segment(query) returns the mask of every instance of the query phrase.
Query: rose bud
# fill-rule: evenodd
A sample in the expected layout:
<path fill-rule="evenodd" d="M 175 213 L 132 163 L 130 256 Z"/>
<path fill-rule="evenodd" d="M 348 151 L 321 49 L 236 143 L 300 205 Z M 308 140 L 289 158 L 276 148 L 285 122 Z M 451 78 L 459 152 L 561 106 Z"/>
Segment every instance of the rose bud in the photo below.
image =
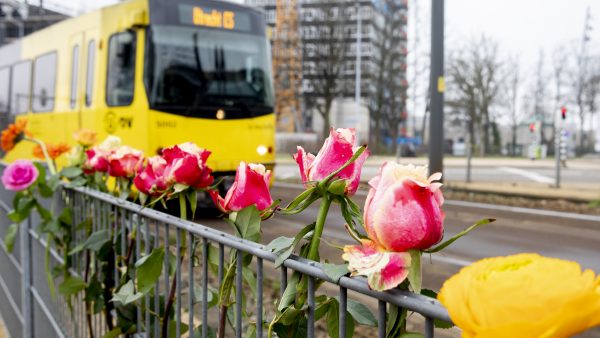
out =
<path fill-rule="evenodd" d="M 109 165 L 108 172 L 110 176 L 131 178 L 135 176 L 137 170 L 139 170 L 143 162 L 143 153 L 140 151 L 127 146 L 120 146 L 108 156 Z"/>
<path fill-rule="evenodd" d="M 213 183 L 214 179 L 211 174 L 212 170 L 206 165 L 206 161 L 211 153 L 210 151 L 200 148 L 191 142 L 180 144 L 172 147 L 163 149 L 163 156 L 167 163 L 167 167 L 165 171 L 166 180 L 169 185 L 174 184 L 181 184 L 199 189 L 205 188 L 209 186 Z"/>
<path fill-rule="evenodd" d="M 330 135 L 326 140 L 316 156 L 306 152 L 301 146 L 298 146 L 298 150 L 294 157 L 299 167 L 302 180 L 305 186 L 311 186 L 313 182 L 322 180 L 345 164 L 355 153 L 361 147 L 355 147 L 355 130 L 352 128 L 341 128 L 334 130 L 333 127 L 330 131 Z M 334 177 L 345 180 L 346 185 L 345 190 L 345 195 L 353 195 L 358 188 L 360 181 L 361 169 L 366 159 L 369 155 L 369 151 L 365 150 L 359 157 L 340 172 Z"/>
<path fill-rule="evenodd" d="M 147 195 L 154 196 L 160 196 L 168 187 L 164 176 L 164 172 L 167 165 L 166 161 L 160 156 L 154 156 L 149 158 L 148 159 L 148 163 L 144 168 L 138 172 L 133 182 L 136 188 L 141 192 Z"/>
<path fill-rule="evenodd" d="M 239 211 L 251 205 L 255 205 L 260 212 L 272 206 L 273 202 L 269 189 L 269 184 L 271 171 L 266 169 L 262 164 L 247 164 L 242 161 L 236 172 L 235 181 L 228 191 L 224 199 L 214 190 L 210 190 L 209 192 L 215 204 L 221 211 L 226 212 Z"/>

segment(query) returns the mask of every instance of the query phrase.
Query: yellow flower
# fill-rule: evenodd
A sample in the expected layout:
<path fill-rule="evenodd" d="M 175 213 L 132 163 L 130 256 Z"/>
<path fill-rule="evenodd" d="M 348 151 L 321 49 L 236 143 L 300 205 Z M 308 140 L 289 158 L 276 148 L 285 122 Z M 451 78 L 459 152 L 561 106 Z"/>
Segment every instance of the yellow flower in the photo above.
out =
<path fill-rule="evenodd" d="M 441 303 L 447 307 L 451 318 L 463 331 L 463 337 L 492 338 L 490 337 L 533 338 L 568 337 L 600 324 L 600 279 L 590 270 L 582 271 L 578 263 L 557 259 L 544 257 L 536 254 L 520 254 L 511 256 L 483 259 L 465 268 L 445 282 L 438 296 Z"/>
<path fill-rule="evenodd" d="M 74 139 L 80 144 L 85 147 L 89 147 L 93 145 L 96 141 L 96 132 L 92 130 L 84 128 L 78 131 L 73 134 Z"/>

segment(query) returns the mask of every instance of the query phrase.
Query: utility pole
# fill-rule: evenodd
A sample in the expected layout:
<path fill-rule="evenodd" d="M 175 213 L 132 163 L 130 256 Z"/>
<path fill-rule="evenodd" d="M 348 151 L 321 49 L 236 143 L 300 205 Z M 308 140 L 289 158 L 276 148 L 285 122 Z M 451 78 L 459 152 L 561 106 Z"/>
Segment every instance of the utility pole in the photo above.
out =
<path fill-rule="evenodd" d="M 429 167 L 429 173 L 443 172 L 444 136 L 444 92 L 445 88 L 444 69 L 444 0 L 432 0 L 431 17 L 431 54 L 430 77 L 430 83 L 429 87 L 430 93 L 430 104 Z"/>

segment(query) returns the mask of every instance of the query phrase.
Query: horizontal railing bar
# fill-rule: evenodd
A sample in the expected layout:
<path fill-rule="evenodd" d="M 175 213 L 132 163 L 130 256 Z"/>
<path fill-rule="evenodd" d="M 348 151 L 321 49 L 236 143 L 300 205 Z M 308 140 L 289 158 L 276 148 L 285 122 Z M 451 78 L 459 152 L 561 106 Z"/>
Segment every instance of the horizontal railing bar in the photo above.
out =
<path fill-rule="evenodd" d="M 433 299 L 406 291 L 396 289 L 383 292 L 371 290 L 368 286 L 365 278 L 358 277 L 342 277 L 337 283 L 326 275 L 319 263 L 291 255 L 282 265 L 299 272 L 346 288 L 406 309 L 418 312 L 425 316 L 446 321 L 452 323 L 447 311 L 440 303 Z M 207 239 L 244 252 L 271 262 L 275 261 L 277 256 L 271 252 L 267 251 L 263 245 L 236 237 L 200 224 L 188 221 L 151 209 L 142 207 L 137 204 L 114 197 L 108 194 L 91 189 L 78 187 L 79 188 L 68 188 L 135 213 L 139 215 L 159 222 L 163 222 Z"/>

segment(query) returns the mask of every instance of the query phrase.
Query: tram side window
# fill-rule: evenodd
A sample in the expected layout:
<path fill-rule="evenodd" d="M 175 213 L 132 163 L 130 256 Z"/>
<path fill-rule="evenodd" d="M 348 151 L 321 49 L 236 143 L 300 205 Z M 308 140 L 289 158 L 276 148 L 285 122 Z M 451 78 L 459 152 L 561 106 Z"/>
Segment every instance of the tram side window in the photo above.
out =
<path fill-rule="evenodd" d="M 57 52 L 53 52 L 39 57 L 35 60 L 34 66 L 33 87 L 32 111 L 37 112 L 45 112 L 52 111 L 54 107 L 55 97 L 56 71 Z"/>
<path fill-rule="evenodd" d="M 95 52 L 95 41 L 91 40 L 88 44 L 87 55 L 87 59 L 86 82 L 85 103 L 87 107 L 91 106 L 93 97 L 94 72 Z"/>
<path fill-rule="evenodd" d="M 78 70 L 79 52 L 79 45 L 74 45 L 72 53 L 72 58 L 71 81 L 70 104 L 71 109 L 74 109 L 76 105 L 77 95 Z"/>
<path fill-rule="evenodd" d="M 29 103 L 31 80 L 31 61 L 24 61 L 13 66 L 11 81 L 11 89 L 10 112 L 15 115 L 25 113 L 29 110 Z"/>
<path fill-rule="evenodd" d="M 0 69 L 0 113 L 3 114 L 8 113 L 9 109 L 9 97 L 10 93 L 9 89 L 10 89 L 9 83 L 10 79 L 10 68 L 7 67 Z"/>
<path fill-rule="evenodd" d="M 125 106 L 131 104 L 133 100 L 134 90 L 135 60 L 135 34 L 132 32 L 123 32 L 112 35 L 109 40 L 108 53 L 108 65 L 106 99 L 107 105 L 112 106 Z"/>

